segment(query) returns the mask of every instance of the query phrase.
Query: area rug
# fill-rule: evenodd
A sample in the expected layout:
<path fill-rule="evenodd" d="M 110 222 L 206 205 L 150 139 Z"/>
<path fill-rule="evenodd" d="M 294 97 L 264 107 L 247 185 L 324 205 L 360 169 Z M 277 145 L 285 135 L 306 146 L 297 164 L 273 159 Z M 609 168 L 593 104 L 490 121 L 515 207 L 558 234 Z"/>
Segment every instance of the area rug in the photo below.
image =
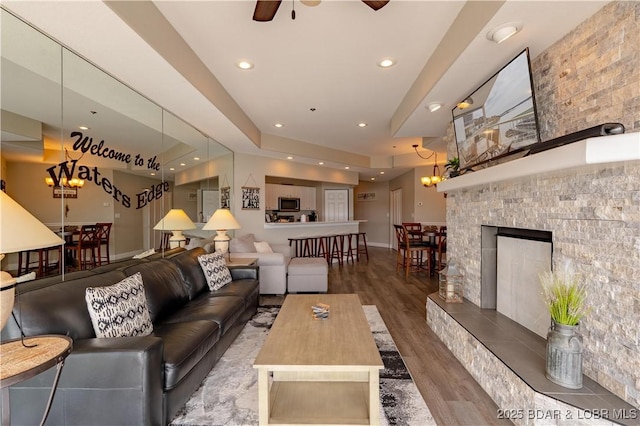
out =
<path fill-rule="evenodd" d="M 191 397 L 170 424 L 174 426 L 255 425 L 259 424 L 257 372 L 252 365 L 279 310 L 279 306 L 262 306 L 207 376 L 200 387 Z M 385 367 L 380 373 L 381 425 L 436 425 L 430 412 L 411 377 L 384 322 L 375 306 L 369 305 L 363 307 Z"/>

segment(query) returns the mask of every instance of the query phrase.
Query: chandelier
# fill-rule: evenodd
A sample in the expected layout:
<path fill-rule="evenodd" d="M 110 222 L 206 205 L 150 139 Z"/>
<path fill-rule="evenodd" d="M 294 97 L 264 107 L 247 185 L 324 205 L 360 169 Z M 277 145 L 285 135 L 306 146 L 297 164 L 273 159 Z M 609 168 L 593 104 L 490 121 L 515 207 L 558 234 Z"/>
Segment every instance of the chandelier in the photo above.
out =
<path fill-rule="evenodd" d="M 437 154 L 434 150 L 429 156 L 425 157 L 420 154 L 417 149 L 418 145 L 412 145 L 418 156 L 423 159 L 430 159 L 433 155 L 434 161 L 433 171 L 431 176 L 425 176 L 420 179 L 423 186 L 428 187 L 436 185 L 443 180 L 439 167 L 437 164 Z"/>
<path fill-rule="evenodd" d="M 64 176 L 60 181 L 61 186 L 65 187 L 74 188 L 82 188 L 85 183 L 83 179 L 76 178 L 68 179 Z M 54 187 L 54 180 L 48 175 L 45 179 L 45 183 L 50 187 Z"/>
<path fill-rule="evenodd" d="M 434 163 L 432 175 L 430 176 L 421 177 L 421 182 L 423 186 L 428 187 L 436 185 L 442 181 L 442 176 L 438 165 L 437 164 L 437 153 L 434 159 Z"/>
<path fill-rule="evenodd" d="M 58 184 L 60 187 L 77 188 L 83 188 L 85 181 L 76 177 L 69 179 L 66 177 L 61 177 Z M 65 162 L 71 160 L 74 164 L 85 155 L 83 152 L 78 159 L 72 159 L 67 149 L 64 149 L 65 155 Z M 44 178 L 46 184 L 50 187 L 56 186 L 54 180 L 51 176 L 47 176 Z M 73 167 L 71 173 L 73 175 Z"/>

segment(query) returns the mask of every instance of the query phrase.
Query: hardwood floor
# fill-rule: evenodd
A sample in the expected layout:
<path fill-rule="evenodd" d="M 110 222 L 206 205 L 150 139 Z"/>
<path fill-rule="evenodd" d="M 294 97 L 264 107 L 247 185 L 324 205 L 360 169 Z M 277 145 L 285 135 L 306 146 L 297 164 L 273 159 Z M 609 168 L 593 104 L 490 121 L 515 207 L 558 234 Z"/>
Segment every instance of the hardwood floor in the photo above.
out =
<path fill-rule="evenodd" d="M 369 246 L 369 262 L 365 258 L 355 264 L 350 263 L 340 267 L 336 264 L 329 268 L 329 293 L 358 293 L 363 305 L 376 305 L 390 332 L 414 380 L 438 425 L 509 425 L 510 421 L 496 418 L 498 407 L 426 324 L 426 295 L 437 291 L 437 277 L 428 278 L 426 272 L 412 273 L 406 281 L 403 270 L 396 273 L 396 251 Z"/>

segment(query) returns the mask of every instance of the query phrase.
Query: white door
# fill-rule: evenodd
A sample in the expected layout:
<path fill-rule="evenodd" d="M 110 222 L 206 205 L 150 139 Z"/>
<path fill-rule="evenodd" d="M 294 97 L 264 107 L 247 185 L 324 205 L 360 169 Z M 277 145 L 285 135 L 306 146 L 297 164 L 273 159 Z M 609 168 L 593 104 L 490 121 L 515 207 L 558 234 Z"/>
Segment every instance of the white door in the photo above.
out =
<path fill-rule="evenodd" d="M 325 190 L 324 201 L 324 221 L 347 221 L 349 212 L 348 205 L 348 190 L 344 190 Z"/>
<path fill-rule="evenodd" d="M 390 233 L 391 247 L 395 250 L 397 250 L 397 240 L 395 232 L 393 225 L 402 223 L 402 189 L 398 189 L 391 191 L 390 204 L 391 202 L 390 211 L 391 215 L 390 220 Z"/>

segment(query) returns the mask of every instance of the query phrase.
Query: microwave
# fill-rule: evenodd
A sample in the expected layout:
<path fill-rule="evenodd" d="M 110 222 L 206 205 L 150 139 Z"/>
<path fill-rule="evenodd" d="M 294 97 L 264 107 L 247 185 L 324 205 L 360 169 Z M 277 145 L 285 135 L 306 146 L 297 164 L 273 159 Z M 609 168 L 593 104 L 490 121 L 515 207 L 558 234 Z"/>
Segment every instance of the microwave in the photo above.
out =
<path fill-rule="evenodd" d="M 288 212 L 295 212 L 300 211 L 300 198 L 296 198 L 278 197 L 278 210 Z"/>

